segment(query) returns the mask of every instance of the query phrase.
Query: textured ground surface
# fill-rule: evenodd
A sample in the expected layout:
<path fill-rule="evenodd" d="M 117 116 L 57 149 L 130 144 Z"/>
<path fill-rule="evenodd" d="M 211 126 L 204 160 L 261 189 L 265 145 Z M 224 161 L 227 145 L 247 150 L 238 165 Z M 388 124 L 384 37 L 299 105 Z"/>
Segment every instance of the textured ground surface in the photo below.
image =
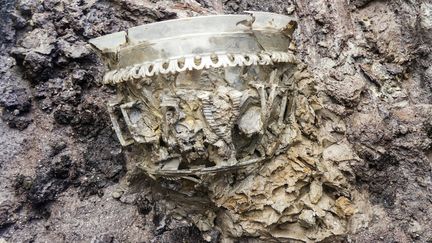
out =
<path fill-rule="evenodd" d="M 259 10 L 298 15 L 300 28 L 296 35 L 298 57 L 304 62 L 318 85 L 318 93 L 324 105 L 322 129 L 331 134 L 324 156 L 351 150 L 358 158 L 338 160 L 338 167 L 343 168 L 351 186 L 361 193 L 371 205 L 371 220 L 366 227 L 357 229 L 341 239 L 363 242 L 432 242 L 431 172 L 432 156 L 432 59 L 432 4 L 421 1 L 296 1 L 218 0 L 184 1 L 136 1 L 130 0 L 98 1 L 24 0 L 20 1 L 0 0 L 0 105 L 2 110 L 0 125 L 0 238 L 11 242 L 59 242 L 64 241 L 125 242 L 178 242 L 183 239 L 192 242 L 220 239 L 217 230 L 211 230 L 204 236 L 189 222 L 177 217 L 175 213 L 183 203 L 150 181 L 140 180 L 124 196 L 127 166 L 126 159 L 131 151 L 125 150 L 117 143 L 106 113 L 104 103 L 113 91 L 98 84 L 104 69 L 98 58 L 84 47 L 88 39 L 141 24 L 180 17 L 225 12 L 230 13 L 248 10 Z M 196 211 L 208 207 L 207 200 L 196 201 Z"/>

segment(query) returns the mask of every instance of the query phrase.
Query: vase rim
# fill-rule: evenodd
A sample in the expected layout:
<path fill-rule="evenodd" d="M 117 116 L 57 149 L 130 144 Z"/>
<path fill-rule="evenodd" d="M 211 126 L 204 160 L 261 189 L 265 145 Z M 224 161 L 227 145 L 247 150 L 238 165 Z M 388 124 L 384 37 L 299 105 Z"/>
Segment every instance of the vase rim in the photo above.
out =
<path fill-rule="evenodd" d="M 250 63 L 242 59 L 250 57 L 257 60 L 249 65 L 256 65 L 264 62 L 260 58 L 270 52 L 270 58 L 274 62 L 279 62 L 280 58 L 271 58 L 282 53 L 290 54 L 291 33 L 290 29 L 295 18 L 288 16 L 274 13 L 250 11 L 240 15 L 212 15 L 184 18 L 151 23 L 130 28 L 126 30 L 102 36 L 88 41 L 91 45 L 102 58 L 109 70 L 105 79 L 105 83 L 114 83 L 126 80 L 132 76 L 141 77 L 178 72 L 184 70 L 196 70 L 213 67 L 240 66 Z M 201 60 L 197 65 L 191 63 L 184 69 L 179 62 L 189 59 L 207 60 L 204 64 Z M 240 61 L 233 62 L 235 55 L 243 55 Z M 207 59 L 216 57 L 217 60 L 209 61 Z M 267 66 L 274 63 L 265 62 Z M 109 78 L 116 74 L 117 78 Z M 128 69 L 133 71 L 126 74 Z M 147 69 L 140 72 L 140 68 Z M 230 57 L 232 61 L 227 61 Z M 222 59 L 226 61 L 218 61 Z"/>

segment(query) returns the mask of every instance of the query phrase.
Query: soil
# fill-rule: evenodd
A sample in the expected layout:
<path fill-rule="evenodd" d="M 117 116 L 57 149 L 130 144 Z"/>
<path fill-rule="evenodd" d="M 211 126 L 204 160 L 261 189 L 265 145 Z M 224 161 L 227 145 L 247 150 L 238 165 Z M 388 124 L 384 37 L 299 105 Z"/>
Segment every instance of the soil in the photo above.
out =
<path fill-rule="evenodd" d="M 175 217 L 176 204 L 181 205 L 170 193 L 148 178 L 130 172 L 127 161 L 132 149 L 122 148 L 112 130 L 105 104 L 115 92 L 113 88 L 99 84 L 105 69 L 100 60 L 86 45 L 89 39 L 147 23 L 182 17 L 222 13 L 238 13 L 249 10 L 267 11 L 297 16 L 299 28 L 295 34 L 298 58 L 302 60 L 319 84 L 318 88 L 325 108 L 335 114 L 343 129 L 336 132 L 340 139 L 348 143 L 360 159 L 351 161 L 348 165 L 352 173 L 350 183 L 367 198 L 372 207 L 372 220 L 363 227 L 331 241 L 378 242 L 432 242 L 432 173 L 432 54 L 432 4 L 422 0 L 404 1 L 350 1 L 212 0 L 156 1 L 114 0 L 110 1 L 48 0 L 0 0 L 0 104 L 1 110 L 0 135 L 0 242 L 193 242 L 218 242 L 221 238 L 217 225 L 205 235 L 190 221 Z M 204 199 L 197 203 L 197 209 L 208 207 Z"/>

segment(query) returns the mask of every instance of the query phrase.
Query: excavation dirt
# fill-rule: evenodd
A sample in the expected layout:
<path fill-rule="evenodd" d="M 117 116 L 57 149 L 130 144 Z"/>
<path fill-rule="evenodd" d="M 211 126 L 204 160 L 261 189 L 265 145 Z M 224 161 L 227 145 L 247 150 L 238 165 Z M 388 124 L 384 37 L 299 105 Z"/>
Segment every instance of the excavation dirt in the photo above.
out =
<path fill-rule="evenodd" d="M 0 242 L 218 242 L 222 241 L 257 242 L 279 241 L 286 242 L 428 242 L 432 241 L 432 69 L 432 4 L 426 1 L 353 1 L 211 0 L 155 1 L 115 0 L 111 1 L 35 0 L 0 0 Z M 135 167 L 136 148 L 120 146 L 111 125 L 105 104 L 116 94 L 113 87 L 100 85 L 106 67 L 87 45 L 89 39 L 124 30 L 138 25 L 177 18 L 226 13 L 241 13 L 250 10 L 275 12 L 296 17 L 298 27 L 294 34 L 295 54 L 300 63 L 293 74 L 296 85 L 296 108 L 292 112 L 295 122 L 285 140 L 290 146 L 288 152 L 270 161 L 257 170 L 228 181 L 224 176 L 216 176 L 210 184 L 189 194 L 180 192 L 175 181 L 152 180 Z"/>

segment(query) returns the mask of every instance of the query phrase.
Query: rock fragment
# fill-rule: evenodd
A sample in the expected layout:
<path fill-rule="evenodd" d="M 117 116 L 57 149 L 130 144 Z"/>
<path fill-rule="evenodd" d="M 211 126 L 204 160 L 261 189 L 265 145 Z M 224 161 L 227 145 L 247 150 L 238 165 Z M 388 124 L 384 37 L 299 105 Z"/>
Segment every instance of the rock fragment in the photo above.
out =
<path fill-rule="evenodd" d="M 321 198 L 323 192 L 322 183 L 316 180 L 314 180 L 310 185 L 310 190 L 309 195 L 311 203 L 316 204 Z"/>
<path fill-rule="evenodd" d="M 299 222 L 302 226 L 306 228 L 310 228 L 314 226 L 315 226 L 316 222 L 315 216 L 315 212 L 311 210 L 303 210 L 301 214 L 299 216 Z"/>
<path fill-rule="evenodd" d="M 355 208 L 351 201 L 347 198 L 342 196 L 337 199 L 336 202 L 335 207 L 336 205 L 336 213 L 341 217 L 347 217 L 352 216 L 355 212 Z"/>

